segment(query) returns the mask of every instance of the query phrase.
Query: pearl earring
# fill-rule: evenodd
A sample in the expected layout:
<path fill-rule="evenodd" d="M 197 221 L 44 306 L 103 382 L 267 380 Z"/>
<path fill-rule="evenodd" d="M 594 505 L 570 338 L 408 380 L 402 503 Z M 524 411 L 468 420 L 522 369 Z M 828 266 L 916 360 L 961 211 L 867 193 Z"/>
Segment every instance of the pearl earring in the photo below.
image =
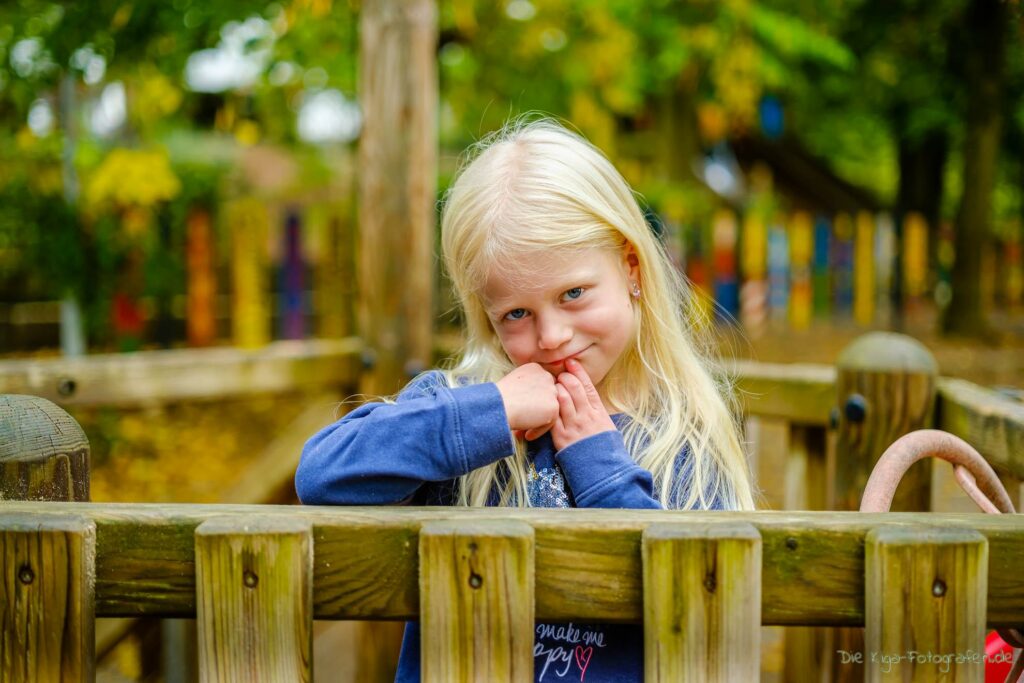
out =
<path fill-rule="evenodd" d="M 632 285 L 631 293 L 634 298 L 639 298 L 641 291 L 638 283 L 634 281 Z"/>

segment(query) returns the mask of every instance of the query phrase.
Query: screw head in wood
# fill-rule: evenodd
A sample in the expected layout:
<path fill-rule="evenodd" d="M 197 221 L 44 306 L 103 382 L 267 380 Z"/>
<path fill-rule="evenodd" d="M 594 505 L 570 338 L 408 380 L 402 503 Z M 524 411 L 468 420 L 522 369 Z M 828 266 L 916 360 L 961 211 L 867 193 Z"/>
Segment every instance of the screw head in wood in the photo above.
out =
<path fill-rule="evenodd" d="M 859 424 L 865 420 L 867 409 L 867 403 L 865 398 L 859 394 L 851 394 L 847 399 L 844 408 L 844 413 L 847 419 L 852 423 Z"/>
<path fill-rule="evenodd" d="M 18 577 L 22 584 L 27 585 L 33 583 L 35 576 L 31 567 L 26 564 L 19 569 Z"/>
<path fill-rule="evenodd" d="M 246 587 L 251 588 L 255 588 L 258 583 L 258 578 L 255 573 L 250 570 L 246 570 L 243 575 L 243 582 Z"/>

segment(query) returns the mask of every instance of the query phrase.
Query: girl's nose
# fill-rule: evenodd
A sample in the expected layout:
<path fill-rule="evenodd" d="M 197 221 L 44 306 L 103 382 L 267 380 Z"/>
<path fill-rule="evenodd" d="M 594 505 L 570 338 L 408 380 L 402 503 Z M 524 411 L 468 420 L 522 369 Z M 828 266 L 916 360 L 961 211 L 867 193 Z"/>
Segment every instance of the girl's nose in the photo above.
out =
<path fill-rule="evenodd" d="M 557 316 L 548 316 L 543 319 L 538 319 L 538 346 L 543 349 L 556 349 L 562 346 L 572 338 L 572 329 L 568 324 Z"/>

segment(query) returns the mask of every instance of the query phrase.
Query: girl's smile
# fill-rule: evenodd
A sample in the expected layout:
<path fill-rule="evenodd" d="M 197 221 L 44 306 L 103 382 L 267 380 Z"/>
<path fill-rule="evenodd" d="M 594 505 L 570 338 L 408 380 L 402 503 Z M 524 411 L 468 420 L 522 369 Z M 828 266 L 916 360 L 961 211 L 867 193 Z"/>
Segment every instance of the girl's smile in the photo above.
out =
<path fill-rule="evenodd" d="M 529 255 L 505 262 L 493 270 L 481 294 L 493 327 L 508 357 L 517 366 L 536 362 L 556 376 L 565 370 L 565 359 L 576 357 L 600 392 L 602 382 L 620 356 L 633 341 L 636 331 L 636 322 L 630 288 L 640 279 L 637 256 L 629 246 L 618 253 L 594 248 L 581 251 L 566 250 Z"/>

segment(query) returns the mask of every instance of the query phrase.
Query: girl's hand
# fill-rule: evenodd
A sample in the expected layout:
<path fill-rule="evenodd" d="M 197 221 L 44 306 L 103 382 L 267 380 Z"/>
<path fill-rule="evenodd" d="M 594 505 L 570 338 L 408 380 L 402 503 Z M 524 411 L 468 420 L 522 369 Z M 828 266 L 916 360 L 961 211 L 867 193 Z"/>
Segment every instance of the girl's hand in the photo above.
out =
<path fill-rule="evenodd" d="M 555 447 L 559 451 L 580 440 L 593 435 L 616 428 L 603 404 L 597 390 L 582 365 L 573 358 L 565 362 L 567 371 L 559 374 L 556 388 L 559 407 L 559 414 L 552 428 L 552 436 Z"/>
<path fill-rule="evenodd" d="M 539 437 L 551 428 L 560 413 L 554 377 L 538 363 L 529 363 L 518 367 L 496 382 L 497 388 L 501 394 L 510 428 L 518 439 L 525 436 L 528 441 Z"/>

